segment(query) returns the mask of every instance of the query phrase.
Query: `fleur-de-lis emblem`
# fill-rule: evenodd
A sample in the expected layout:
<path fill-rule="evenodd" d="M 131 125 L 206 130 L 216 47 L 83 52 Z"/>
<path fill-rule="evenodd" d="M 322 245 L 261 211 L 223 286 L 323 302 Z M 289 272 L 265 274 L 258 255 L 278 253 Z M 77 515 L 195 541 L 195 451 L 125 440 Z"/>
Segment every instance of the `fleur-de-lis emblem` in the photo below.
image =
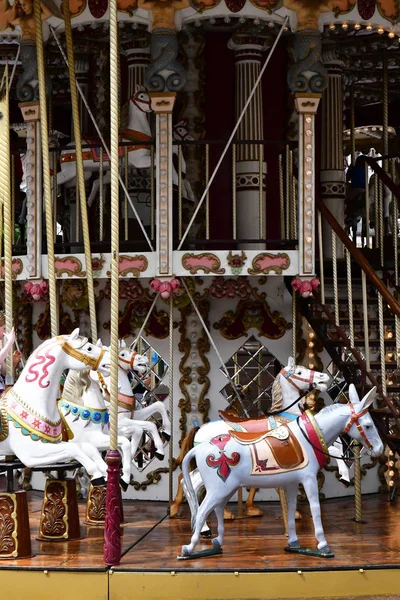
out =
<path fill-rule="evenodd" d="M 236 466 L 240 460 L 240 454 L 236 452 L 233 452 L 231 457 L 227 456 L 223 451 L 230 438 L 230 434 L 223 434 L 212 438 L 211 443 L 217 446 L 221 450 L 221 454 L 219 458 L 216 458 L 214 454 L 211 454 L 206 457 L 206 462 L 209 467 L 213 468 L 217 468 L 217 474 L 224 482 L 226 481 L 231 472 L 231 467 Z"/>

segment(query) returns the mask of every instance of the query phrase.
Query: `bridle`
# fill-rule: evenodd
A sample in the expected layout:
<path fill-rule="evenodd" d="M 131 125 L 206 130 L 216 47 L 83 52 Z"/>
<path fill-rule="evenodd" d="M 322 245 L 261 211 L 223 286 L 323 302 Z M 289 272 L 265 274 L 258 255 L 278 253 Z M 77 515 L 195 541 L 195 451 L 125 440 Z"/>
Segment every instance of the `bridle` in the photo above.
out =
<path fill-rule="evenodd" d="M 344 434 L 347 434 L 350 430 L 353 424 L 356 424 L 356 426 L 367 447 L 372 449 L 373 445 L 369 441 L 367 437 L 363 428 L 359 422 L 359 419 L 367 413 L 368 413 L 368 409 L 365 409 L 359 413 L 356 413 L 353 405 L 350 404 L 351 415 L 348 423 L 343 431 Z"/>
<path fill-rule="evenodd" d="M 296 389 L 300 392 L 302 392 L 302 388 L 299 387 L 293 380 L 304 382 L 309 384 L 310 391 L 312 386 L 313 385 L 316 372 L 310 369 L 310 374 L 309 378 L 300 377 L 294 374 L 294 369 L 287 370 L 283 367 L 279 373 Z"/>
<path fill-rule="evenodd" d="M 185 132 L 183 135 L 177 130 L 181 128 L 186 129 L 181 125 L 177 126 L 173 128 L 173 131 L 174 139 L 178 141 L 186 141 L 188 140 L 192 142 L 193 138 L 189 133 L 189 131 L 185 130 Z"/>
<path fill-rule="evenodd" d="M 60 346 L 65 353 L 79 361 L 88 366 L 93 370 L 97 370 L 104 355 L 106 349 L 101 349 L 100 353 L 98 358 L 90 357 L 85 354 L 79 350 L 74 348 L 69 344 L 67 340 L 59 336 L 57 340 L 61 341 Z"/>
<path fill-rule="evenodd" d="M 134 360 L 138 353 L 137 352 L 133 352 L 130 360 L 127 360 L 119 356 L 118 359 L 118 363 L 121 362 L 129 365 L 130 369 L 130 370 L 134 370 Z M 124 368 L 120 366 L 122 365 L 117 365 L 121 367 L 119 368 Z"/>
<path fill-rule="evenodd" d="M 137 98 L 136 100 L 137 96 L 135 93 L 130 99 L 133 104 L 142 112 L 144 113 L 151 112 L 151 101 L 150 97 L 146 102 L 146 100 L 142 100 L 138 101 Z M 148 107 L 148 111 L 143 109 L 140 105 L 141 104 L 145 105 Z M 140 92 L 138 93 L 142 93 L 144 92 Z"/>

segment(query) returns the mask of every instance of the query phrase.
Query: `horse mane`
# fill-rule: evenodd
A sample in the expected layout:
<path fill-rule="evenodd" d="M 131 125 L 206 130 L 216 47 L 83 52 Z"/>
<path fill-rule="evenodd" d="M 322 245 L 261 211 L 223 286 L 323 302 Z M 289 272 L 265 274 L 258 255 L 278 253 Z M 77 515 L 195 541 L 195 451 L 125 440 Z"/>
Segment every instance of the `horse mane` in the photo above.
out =
<path fill-rule="evenodd" d="M 272 392 L 271 396 L 272 402 L 269 412 L 275 412 L 279 411 L 283 409 L 283 398 L 282 389 L 280 381 L 280 373 L 278 373 L 274 380 L 272 388 Z"/>
<path fill-rule="evenodd" d="M 88 390 L 91 384 L 90 376 L 87 372 L 83 371 L 74 370 L 70 369 L 64 383 L 63 394 L 63 399 L 69 402 L 82 405 L 82 397 L 84 392 Z"/>

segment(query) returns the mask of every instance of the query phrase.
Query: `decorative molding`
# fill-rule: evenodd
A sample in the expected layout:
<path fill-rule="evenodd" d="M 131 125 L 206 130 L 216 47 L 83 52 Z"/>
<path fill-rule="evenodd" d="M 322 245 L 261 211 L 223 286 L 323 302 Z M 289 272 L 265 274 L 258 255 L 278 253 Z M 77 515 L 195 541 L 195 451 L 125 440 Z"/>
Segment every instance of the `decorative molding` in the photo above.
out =
<path fill-rule="evenodd" d="M 132 256 L 128 255 L 119 255 L 119 277 L 125 277 L 129 274 L 136 278 L 137 278 L 148 269 L 148 262 L 145 256 L 141 254 Z M 111 272 L 107 270 L 107 277 L 111 277 Z"/>
<path fill-rule="evenodd" d="M 214 254 L 208 252 L 206 253 L 195 254 L 193 253 L 187 253 L 183 255 L 182 260 L 182 264 L 183 268 L 189 271 L 192 275 L 197 274 L 200 270 L 205 274 L 213 273 L 217 274 L 221 274 L 225 273 L 225 269 L 221 267 L 221 262 L 219 258 Z"/>
<path fill-rule="evenodd" d="M 18 258 L 14 258 L 13 260 L 12 258 L 12 279 L 15 280 L 19 274 L 20 275 L 23 271 L 23 265 L 22 260 Z M 2 259 L 1 262 L 1 278 L 4 279 L 5 270 L 4 259 Z"/>
<path fill-rule="evenodd" d="M 269 274 L 272 270 L 276 275 L 281 275 L 283 271 L 288 269 L 290 265 L 290 259 L 287 253 L 283 253 L 273 254 L 266 252 L 258 254 L 253 260 L 252 263 L 252 268 L 247 270 L 250 275 Z"/>
<path fill-rule="evenodd" d="M 237 279 L 231 278 L 227 279 L 218 277 L 215 276 L 209 289 L 209 296 L 216 299 L 225 298 L 246 298 L 250 296 L 252 292 L 252 288 L 247 278 L 245 277 L 241 277 Z"/>
<path fill-rule="evenodd" d="M 86 277 L 86 271 L 82 271 L 82 262 L 77 258 L 73 256 L 67 256 L 62 258 L 58 256 L 55 256 L 55 271 L 56 277 L 61 277 L 65 274 L 70 277 L 74 276 L 77 277 Z"/>

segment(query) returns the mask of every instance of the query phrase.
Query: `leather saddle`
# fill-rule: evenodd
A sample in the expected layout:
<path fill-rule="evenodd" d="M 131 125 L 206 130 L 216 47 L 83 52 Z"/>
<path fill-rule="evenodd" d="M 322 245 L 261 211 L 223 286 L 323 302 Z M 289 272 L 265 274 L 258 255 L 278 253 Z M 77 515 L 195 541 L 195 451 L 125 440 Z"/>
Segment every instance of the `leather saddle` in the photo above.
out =
<path fill-rule="evenodd" d="M 268 415 L 257 417 L 252 419 L 242 418 L 224 411 L 219 411 L 219 415 L 227 424 L 232 426 L 236 430 L 243 431 L 256 434 L 261 435 L 282 424 L 283 423 L 290 422 L 290 420 L 284 417 L 278 416 L 274 416 L 271 424 L 271 419 Z"/>
<path fill-rule="evenodd" d="M 283 425 L 279 427 L 263 434 L 257 434 L 245 432 L 229 431 L 230 435 L 240 443 L 246 445 L 250 445 L 252 452 L 257 463 L 263 472 L 270 472 L 279 469 L 292 469 L 297 467 L 303 463 L 305 459 L 301 446 L 297 439 L 287 426 Z M 268 466 L 272 462 L 277 466 Z"/>

